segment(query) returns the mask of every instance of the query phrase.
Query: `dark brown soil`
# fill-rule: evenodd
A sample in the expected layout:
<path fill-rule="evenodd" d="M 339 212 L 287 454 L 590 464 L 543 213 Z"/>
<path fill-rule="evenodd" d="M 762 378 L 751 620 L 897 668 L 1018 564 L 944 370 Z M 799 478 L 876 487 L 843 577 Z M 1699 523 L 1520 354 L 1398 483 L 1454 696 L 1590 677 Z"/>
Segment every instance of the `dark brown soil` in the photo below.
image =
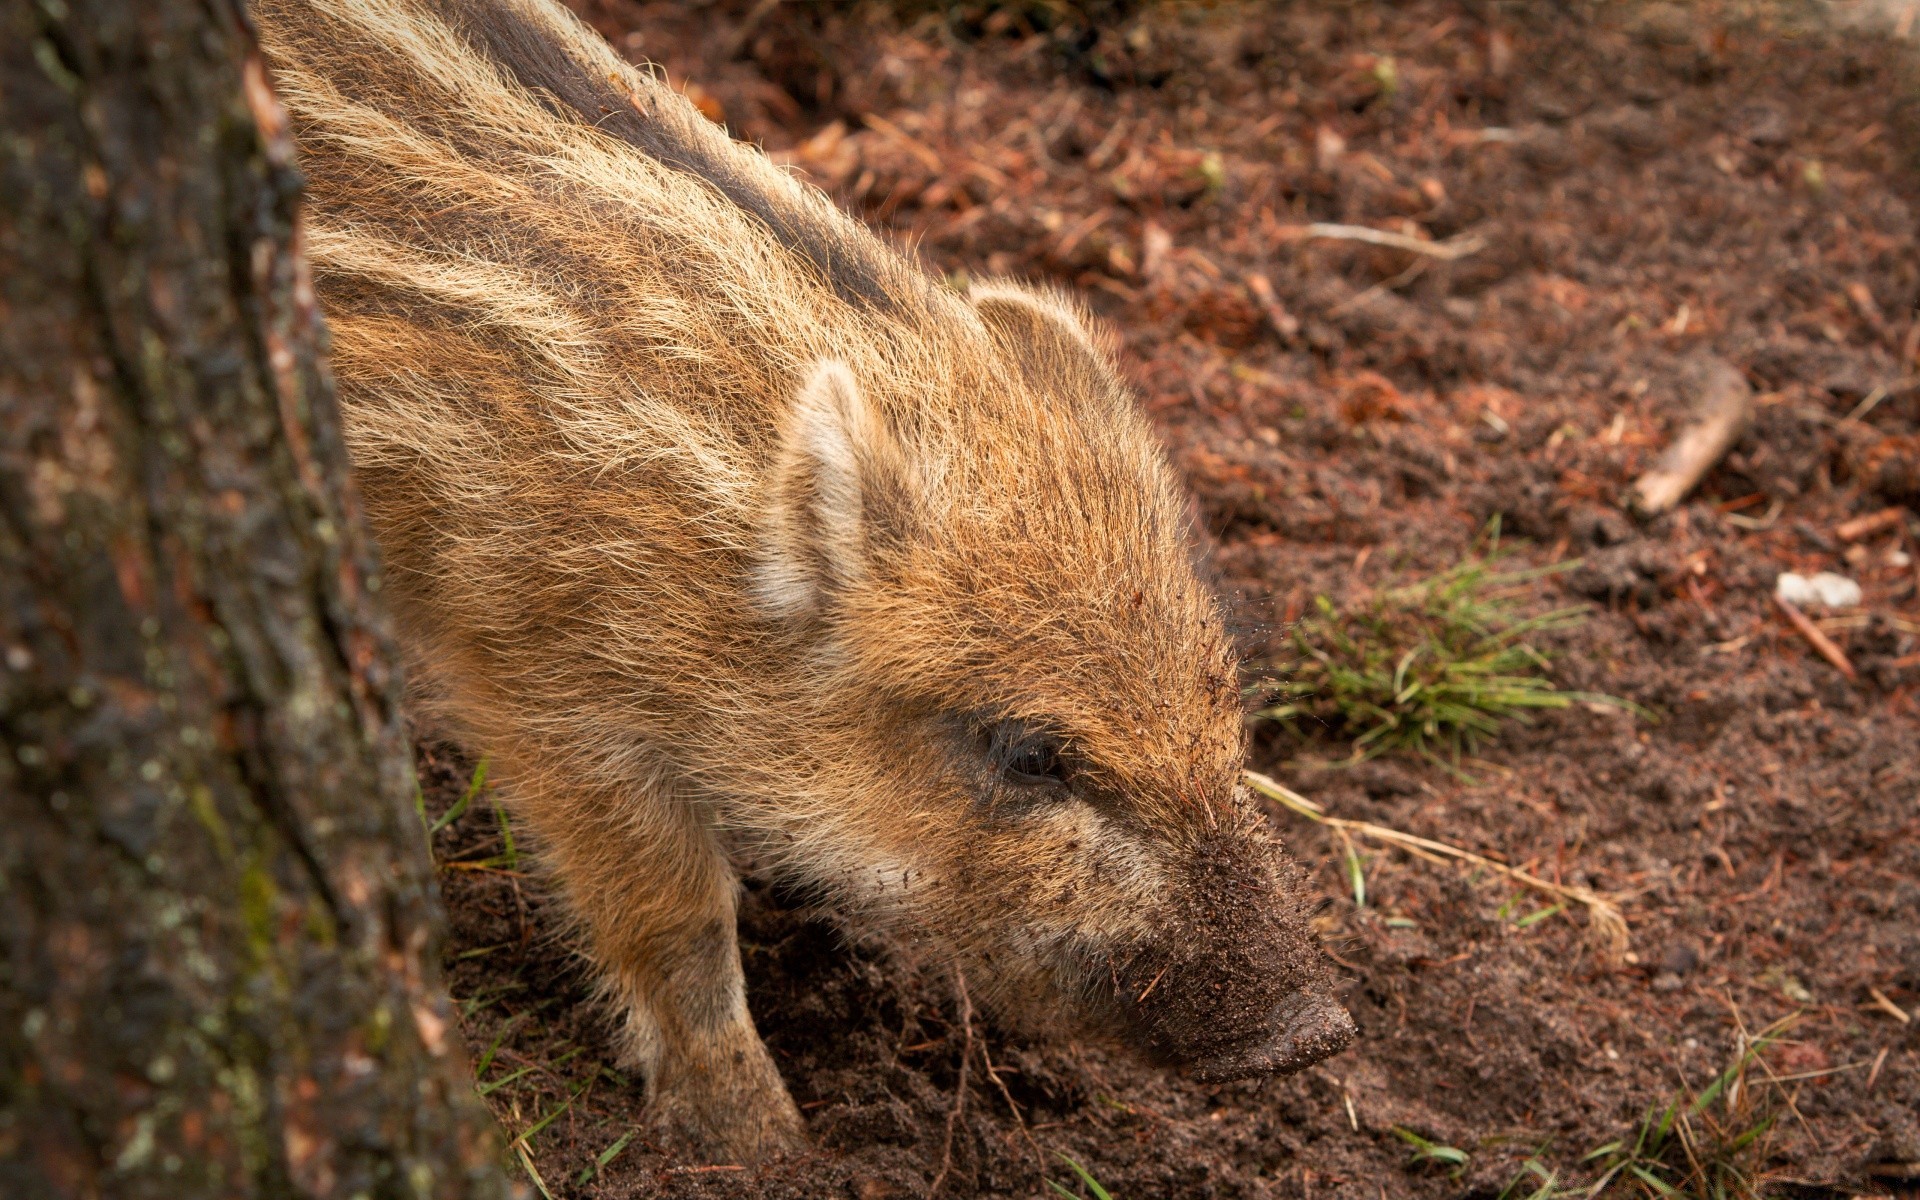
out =
<path fill-rule="evenodd" d="M 1700 1093 L 1763 1028 L 1796 1018 L 1694 1122 L 1696 1159 L 1732 1162 L 1781 1195 L 1891 1194 L 1920 1181 L 1920 1020 L 1894 1016 L 1920 1007 L 1920 582 L 1914 514 L 1859 543 L 1835 534 L 1845 519 L 1920 499 L 1915 131 L 1909 45 L 1750 7 L 1413 2 L 1099 9 L 1087 20 L 984 6 L 915 20 L 837 6 L 582 0 L 583 11 L 631 56 L 659 62 L 707 108 L 954 274 L 1006 272 L 1071 286 L 1119 331 L 1138 388 L 1197 494 L 1255 661 L 1319 592 L 1341 600 L 1451 564 L 1495 513 L 1525 562 L 1584 561 L 1541 585 L 1540 606 L 1591 601 L 1592 620 L 1551 638 L 1557 683 L 1623 696 L 1661 714 L 1655 724 L 1579 706 L 1513 729 L 1459 773 L 1413 758 L 1319 771 L 1299 763 L 1340 751 L 1259 732 L 1254 761 L 1342 815 L 1398 827 L 1621 896 L 1634 941 L 1626 963 L 1605 962 L 1576 914 L 1522 923 L 1541 903 L 1501 882 L 1366 846 L 1367 905 L 1358 909 L 1326 832 L 1281 811 L 1274 816 L 1327 895 L 1319 920 L 1362 1033 L 1352 1050 L 1293 1079 L 1206 1087 L 1091 1046 L 1031 1042 L 959 1013 L 953 985 L 754 889 L 742 929 L 754 1013 L 810 1123 L 817 1153 L 761 1168 L 700 1167 L 652 1143 L 637 1086 L 613 1073 L 609 1037 L 536 876 L 472 864 L 503 849 L 488 793 L 435 839 L 454 927 L 448 966 L 488 1098 L 512 1136 L 573 1101 L 526 1144 L 552 1196 L 923 1196 L 947 1161 L 946 1196 L 1088 1194 L 1058 1155 L 1071 1155 L 1116 1197 L 1530 1196 L 1532 1158 L 1564 1187 L 1595 1181 L 1591 1150 L 1635 1134 L 1648 1107 Z M 1705 350 L 1743 370 L 1761 397 L 1755 426 L 1679 512 L 1639 524 L 1616 501 L 1685 418 L 1689 356 Z M 1777 572 L 1837 569 L 1863 583 L 1865 607 L 1824 623 L 1859 669 L 1851 683 L 1789 627 L 1768 600 Z M 1297 233 L 1315 220 L 1485 243 L 1454 261 Z M 428 812 L 453 804 L 471 765 L 425 748 Z M 1465 1166 L 1417 1162 L 1395 1127 L 1468 1152 Z M 1746 1148 L 1720 1154 L 1709 1124 L 1734 1134 L 1772 1121 Z M 586 1168 L 628 1132 L 634 1136 L 596 1179 Z M 1652 1194 L 1627 1172 L 1612 1190 Z"/>

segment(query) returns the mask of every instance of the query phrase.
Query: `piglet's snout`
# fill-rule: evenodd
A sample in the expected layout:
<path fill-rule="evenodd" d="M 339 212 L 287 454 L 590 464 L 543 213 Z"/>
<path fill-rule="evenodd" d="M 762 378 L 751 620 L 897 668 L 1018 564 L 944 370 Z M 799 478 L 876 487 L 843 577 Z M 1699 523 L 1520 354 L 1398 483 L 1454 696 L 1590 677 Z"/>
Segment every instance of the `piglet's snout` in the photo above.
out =
<path fill-rule="evenodd" d="M 1355 1022 L 1338 1001 L 1319 944 L 1306 918 L 1308 898 L 1299 876 L 1270 842 L 1222 835 L 1197 844 L 1186 873 L 1168 890 L 1157 930 L 1119 957 L 1124 965 L 1114 974 L 1122 1014 L 1136 1040 L 1153 1059 L 1183 1067 L 1203 1081 L 1214 1082 L 1300 1071 L 1345 1049 L 1356 1036 Z"/>
<path fill-rule="evenodd" d="M 1189 1067 L 1196 1078 L 1204 1082 L 1216 1082 L 1278 1074 L 1293 1074 L 1348 1047 L 1357 1029 L 1351 1016 L 1339 1003 L 1321 994 L 1297 993 L 1275 1007 L 1265 1032 L 1193 1061 Z"/>

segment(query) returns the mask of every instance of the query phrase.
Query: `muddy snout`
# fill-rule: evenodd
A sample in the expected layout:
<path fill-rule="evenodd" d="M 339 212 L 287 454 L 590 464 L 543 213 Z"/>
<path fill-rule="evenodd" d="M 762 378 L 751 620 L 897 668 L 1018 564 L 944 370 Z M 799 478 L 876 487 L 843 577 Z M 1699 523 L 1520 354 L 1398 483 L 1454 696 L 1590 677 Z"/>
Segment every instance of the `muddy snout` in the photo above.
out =
<path fill-rule="evenodd" d="M 1270 1017 L 1271 1030 L 1194 1059 L 1188 1067 L 1195 1078 L 1205 1083 L 1298 1072 L 1345 1049 L 1355 1037 L 1356 1027 L 1351 1015 L 1337 1002 L 1323 995 L 1298 995 L 1278 1005 Z"/>
<path fill-rule="evenodd" d="M 1330 983 L 1321 972 L 1260 971 L 1243 950 L 1229 949 L 1208 961 L 1200 955 L 1181 955 L 1184 961 L 1166 966 L 1162 980 L 1179 971 L 1186 976 L 1162 998 L 1159 989 L 1122 997 L 1136 1042 L 1155 1060 L 1186 1071 L 1205 1083 L 1298 1072 L 1345 1049 L 1356 1036 L 1355 1021 L 1331 993 Z"/>
<path fill-rule="evenodd" d="M 1152 1057 L 1210 1082 L 1300 1071 L 1347 1048 L 1356 1034 L 1355 1022 L 1336 998 L 1324 954 L 1306 919 L 1306 896 L 1297 870 L 1264 843 L 1223 838 L 1201 845 L 1181 885 L 1169 889 L 1159 928 L 1126 951 L 1114 976 L 1121 1012 L 1136 1041 Z"/>

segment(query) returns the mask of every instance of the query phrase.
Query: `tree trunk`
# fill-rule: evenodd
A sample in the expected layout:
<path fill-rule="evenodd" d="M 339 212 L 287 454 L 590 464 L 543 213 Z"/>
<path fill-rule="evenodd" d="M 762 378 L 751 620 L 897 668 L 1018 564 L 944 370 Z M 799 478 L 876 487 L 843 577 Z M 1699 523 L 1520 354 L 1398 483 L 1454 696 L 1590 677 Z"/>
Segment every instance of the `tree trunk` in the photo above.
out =
<path fill-rule="evenodd" d="M 11 0 L 0 7 L 0 936 L 0 1193 L 10 1197 L 506 1196 L 494 1135 L 471 1089 L 437 968 L 439 922 L 371 546 L 347 476 L 335 401 L 318 352 L 319 323 L 298 251 L 291 149 L 238 0 Z"/>

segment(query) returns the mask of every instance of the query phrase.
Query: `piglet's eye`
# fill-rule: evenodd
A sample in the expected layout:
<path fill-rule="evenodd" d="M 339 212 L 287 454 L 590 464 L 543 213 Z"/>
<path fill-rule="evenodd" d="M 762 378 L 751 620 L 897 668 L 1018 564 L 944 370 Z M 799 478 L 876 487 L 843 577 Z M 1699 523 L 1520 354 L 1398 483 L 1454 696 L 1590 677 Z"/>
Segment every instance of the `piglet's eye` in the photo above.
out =
<path fill-rule="evenodd" d="M 1005 721 L 994 726 L 989 737 L 988 755 L 993 767 L 1006 782 L 1017 785 L 1032 786 L 1067 782 L 1068 771 L 1062 742 L 1057 736 L 1016 721 Z"/>

